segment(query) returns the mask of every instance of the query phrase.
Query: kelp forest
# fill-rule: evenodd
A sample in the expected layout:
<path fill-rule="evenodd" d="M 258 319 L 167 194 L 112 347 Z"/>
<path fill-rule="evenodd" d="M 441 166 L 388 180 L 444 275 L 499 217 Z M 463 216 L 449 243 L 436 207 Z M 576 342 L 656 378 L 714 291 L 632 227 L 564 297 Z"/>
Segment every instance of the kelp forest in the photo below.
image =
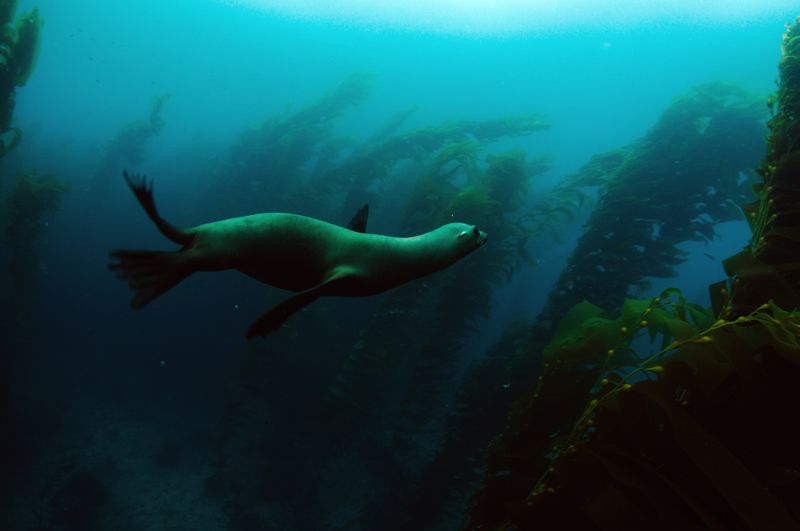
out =
<path fill-rule="evenodd" d="M 141 413 L 104 413 L 103 439 L 81 435 L 59 408 L 27 385 L 44 365 L 58 381 L 59 366 L 28 345 L 49 330 L 42 322 L 39 286 L 50 273 L 44 256 L 60 239 L 101 246 L 118 227 L 105 222 L 121 208 L 109 197 L 125 194 L 122 170 L 145 171 L 148 152 L 168 125 L 177 96 L 155 91 L 148 110 L 82 156 L 81 181 L 41 171 L 27 149 L 28 133 L 14 125 L 15 99 L 33 75 L 44 29 L 38 9 L 18 14 L 15 0 L 0 0 L 0 289 L 5 303 L 0 326 L 0 466 L 4 471 L 0 525 L 4 529 L 119 529 L 121 517 L 134 529 L 261 529 L 468 530 L 679 529 L 800 529 L 800 433 L 791 420 L 800 406 L 795 390 L 800 374 L 800 71 L 800 23 L 786 28 L 776 94 L 767 97 L 721 81 L 685 88 L 636 141 L 593 156 L 569 176 L 552 179 L 555 160 L 539 139 L 558 124 L 531 105 L 506 116 L 430 121 L 412 100 L 363 139 L 341 133 L 340 123 L 365 109 L 381 82 L 379 74 L 355 72 L 308 103 L 256 118 L 221 154 L 202 158 L 202 177 L 181 202 L 157 196 L 166 216 L 193 223 L 258 212 L 293 212 L 345 226 L 362 205 L 369 204 L 367 232 L 411 237 L 452 221 L 466 220 L 490 234 L 485 247 L 447 270 L 362 301 L 329 299 L 307 307 L 266 339 L 250 342 L 235 337 L 213 351 L 233 366 L 212 383 L 220 396 L 218 420 L 199 437 L 136 435 Z M 709 304 L 688 299 L 677 272 L 689 257 L 684 244 L 712 242 L 720 224 L 746 219 L 753 235 L 744 250 L 724 260 L 725 277 L 709 287 Z M 538 271 L 541 257 L 557 246 L 568 255 L 533 322 L 525 315 L 506 321 L 488 349 L 480 339 L 502 295 L 522 272 Z M 273 289 L 258 291 L 258 307 L 268 308 L 286 295 Z M 70 199 L 88 205 L 66 219 L 61 205 Z M 164 481 L 147 483 L 131 469 L 143 466 Z M 157 188 L 173 186 L 170 175 L 153 174 Z M 109 384 L 107 390 L 112 403 L 125 393 Z M 181 290 L 203 289 L 205 278 Z M 203 506 L 186 518 L 185 505 Z M 91 363 L 109 363 L 101 351 Z M 675 286 L 656 290 L 668 278 Z"/>
<path fill-rule="evenodd" d="M 769 98 L 769 134 L 766 153 L 757 168 L 752 197 L 745 201 L 744 180 L 730 182 L 731 173 L 744 170 L 759 150 L 742 150 L 744 137 L 733 136 L 735 155 L 709 172 L 701 142 L 675 155 L 693 154 L 700 162 L 688 162 L 687 172 L 703 182 L 705 194 L 684 183 L 683 206 L 668 202 L 670 212 L 695 210 L 673 223 L 644 211 L 628 218 L 631 224 L 658 222 L 667 246 L 656 254 L 663 262 L 659 271 L 665 274 L 680 257 L 671 251 L 676 238 L 705 237 L 704 224 L 729 215 L 728 203 L 740 204 L 753 233 L 749 246 L 724 262 L 728 279 L 711 286 L 711 310 L 686 302 L 677 287 L 645 300 L 604 292 L 568 307 L 555 303 L 563 288 L 548 303 L 558 321 L 541 351 L 541 364 L 536 381 L 512 407 L 506 425 L 489 446 L 484 478 L 469 507 L 470 529 L 694 529 L 795 529 L 799 527 L 796 429 L 783 420 L 797 407 L 793 389 L 800 361 L 797 260 L 797 163 L 800 25 L 796 23 L 784 34 L 777 95 Z M 607 225 L 606 216 L 620 218 L 633 181 L 627 179 L 649 161 L 648 175 L 681 179 L 682 170 L 661 174 L 650 142 L 667 133 L 661 126 L 685 117 L 682 139 L 692 139 L 691 123 L 712 135 L 717 116 L 693 116 L 690 98 L 668 111 L 643 144 L 594 159 L 574 181 L 602 182 L 606 189 L 572 257 L 576 265 L 565 270 L 557 286 L 578 273 L 607 277 L 596 265 L 622 225 Z M 753 124 L 753 107 L 735 103 L 730 94 L 718 111 L 721 123 Z M 623 281 L 632 284 L 655 272 L 640 260 Z M 654 240 L 638 231 L 625 237 L 632 253 Z"/>

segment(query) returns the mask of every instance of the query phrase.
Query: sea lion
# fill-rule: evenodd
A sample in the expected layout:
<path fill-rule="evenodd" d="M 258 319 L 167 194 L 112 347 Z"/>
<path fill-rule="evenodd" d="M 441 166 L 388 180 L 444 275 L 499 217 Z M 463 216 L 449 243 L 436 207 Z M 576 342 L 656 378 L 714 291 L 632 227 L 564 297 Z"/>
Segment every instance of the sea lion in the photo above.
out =
<path fill-rule="evenodd" d="M 126 182 L 149 217 L 164 236 L 183 247 L 176 252 L 121 250 L 112 251 L 109 267 L 135 292 L 130 304 L 136 309 L 144 306 L 195 272 L 235 269 L 265 284 L 300 293 L 283 301 L 259 317 L 248 329 L 246 338 L 266 335 L 277 329 L 293 314 L 322 296 L 367 296 L 377 294 L 444 269 L 483 245 L 488 235 L 473 225 L 450 223 L 418 236 L 404 238 L 365 233 L 368 211 L 366 205 L 354 216 L 349 229 L 305 216 L 285 213 L 265 213 L 226 219 L 189 228 L 177 228 L 159 216 L 153 197 L 153 183 L 145 178 L 123 172 Z"/>

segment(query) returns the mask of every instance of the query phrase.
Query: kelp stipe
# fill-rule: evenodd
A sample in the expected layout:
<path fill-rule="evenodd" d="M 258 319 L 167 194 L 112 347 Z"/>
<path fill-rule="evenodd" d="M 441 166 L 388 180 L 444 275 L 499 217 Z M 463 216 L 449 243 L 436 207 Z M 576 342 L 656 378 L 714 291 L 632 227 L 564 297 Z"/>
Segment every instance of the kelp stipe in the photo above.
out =
<path fill-rule="evenodd" d="M 745 208 L 755 230 L 750 248 L 725 263 L 730 280 L 711 289 L 721 313 L 718 321 L 699 308 L 684 304 L 675 289 L 649 301 L 626 301 L 618 321 L 609 324 L 596 314 L 600 310 L 582 303 L 569 312 L 546 351 L 550 354 L 536 390 L 514 406 L 507 429 L 491 445 L 483 487 L 477 492 L 469 514 L 469 529 L 691 529 L 800 529 L 800 460 L 795 449 L 800 430 L 792 420 L 800 402 L 795 389 L 800 373 L 800 313 L 783 308 L 796 309 L 798 246 L 794 236 L 800 232 L 800 217 L 796 216 L 798 167 L 796 105 L 800 91 L 797 75 L 797 23 L 785 35 L 777 111 L 770 123 L 769 151 L 760 169 L 759 202 Z M 630 337 L 638 330 L 663 339 L 660 349 L 639 359 L 621 359 L 617 368 L 609 366 L 621 352 L 632 353 Z M 584 394 L 565 384 L 578 376 L 592 382 Z"/>
<path fill-rule="evenodd" d="M 35 66 L 40 46 L 40 37 L 42 22 L 38 9 L 34 8 L 31 12 L 20 15 L 14 24 L 13 18 L 17 5 L 16 1 L 4 0 L 0 3 L 0 159 L 18 144 L 22 135 L 21 130 L 12 126 L 12 117 L 15 105 L 16 88 L 26 84 Z"/>
<path fill-rule="evenodd" d="M 628 300 L 617 319 L 602 318 L 599 309 L 583 302 L 568 313 L 545 353 L 544 370 L 535 389 L 511 411 L 510 428 L 491 445 L 484 484 L 475 499 L 470 513 L 470 528 L 495 529 L 541 527 L 549 529 L 596 528 L 602 529 L 639 527 L 648 529 L 715 528 L 792 529 L 789 507 L 781 496 L 794 492 L 784 472 L 797 465 L 791 443 L 800 432 L 780 420 L 799 405 L 785 386 L 800 376 L 800 318 L 769 303 L 734 321 L 712 321 L 711 314 L 684 302 L 676 289 L 650 300 Z M 646 357 L 637 358 L 630 345 L 645 331 L 664 346 Z M 587 386 L 574 385 L 586 379 Z M 588 394 L 578 392 L 588 386 Z"/>
<path fill-rule="evenodd" d="M 759 197 L 756 201 L 743 207 L 753 232 L 750 245 L 741 252 L 725 261 L 725 269 L 730 278 L 728 282 L 711 286 L 711 296 L 726 318 L 730 319 L 751 312 L 753 308 L 771 298 L 782 308 L 798 308 L 800 302 L 800 157 L 800 23 L 789 27 L 783 37 L 782 58 L 779 65 L 780 81 L 777 96 L 771 96 L 768 102 L 772 117 L 769 123 L 770 131 L 767 153 L 758 170 L 761 180 L 754 188 Z"/>
<path fill-rule="evenodd" d="M 554 190 L 552 195 L 568 201 L 551 201 L 537 210 L 536 217 L 543 231 L 556 231 L 551 212 L 567 216 L 566 205 L 578 213 L 596 191 L 597 203 L 577 243 L 536 321 L 527 330 L 516 326 L 518 333 L 512 352 L 488 357 L 467 374 L 480 374 L 481 378 L 468 379 L 455 398 L 459 414 L 449 416 L 446 448 L 457 444 L 457 450 L 442 452 L 430 470 L 453 471 L 436 477 L 439 492 L 457 492 L 457 498 L 473 488 L 479 475 L 462 471 L 481 458 L 490 438 L 504 428 L 506 411 L 534 384 L 541 371 L 541 355 L 561 319 L 584 298 L 612 313 L 620 310 L 628 293 L 648 288 L 648 277 L 674 277 L 675 267 L 686 259 L 678 244 L 688 240 L 704 240 L 712 238 L 715 223 L 742 217 L 736 204 L 751 199 L 750 185 L 741 175 L 749 175 L 763 153 L 764 118 L 768 115 L 758 99 L 730 84 L 714 83 L 695 87 L 675 100 L 643 138 L 623 148 L 596 156 Z M 571 384 L 575 396 L 586 396 L 593 382 L 592 378 L 576 378 Z M 468 412 L 477 411 L 477 420 Z M 737 134 L 727 134 L 732 126 Z"/>

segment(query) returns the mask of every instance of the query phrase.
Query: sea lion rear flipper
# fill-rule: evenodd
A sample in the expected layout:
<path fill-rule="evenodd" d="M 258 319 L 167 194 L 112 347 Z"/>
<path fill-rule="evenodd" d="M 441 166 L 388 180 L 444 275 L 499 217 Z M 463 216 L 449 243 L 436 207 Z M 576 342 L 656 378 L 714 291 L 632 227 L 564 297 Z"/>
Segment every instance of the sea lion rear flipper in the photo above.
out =
<path fill-rule="evenodd" d="M 137 309 L 150 302 L 185 279 L 189 275 L 184 257 L 181 253 L 156 251 L 117 250 L 111 253 L 111 261 L 108 266 L 109 270 L 115 272 L 117 276 L 126 281 L 135 294 L 131 302 L 132 307 Z"/>
<path fill-rule="evenodd" d="M 161 233 L 170 240 L 178 244 L 186 246 L 190 244 L 194 237 L 192 233 L 186 230 L 175 227 L 162 218 L 158 213 L 153 195 L 153 181 L 148 181 L 145 176 L 130 174 L 125 170 L 123 176 L 126 182 L 140 204 L 150 219 L 154 222 Z"/>
<path fill-rule="evenodd" d="M 353 231 L 362 233 L 366 233 L 369 210 L 368 204 L 365 204 L 359 209 L 350 221 L 348 225 L 348 228 Z"/>

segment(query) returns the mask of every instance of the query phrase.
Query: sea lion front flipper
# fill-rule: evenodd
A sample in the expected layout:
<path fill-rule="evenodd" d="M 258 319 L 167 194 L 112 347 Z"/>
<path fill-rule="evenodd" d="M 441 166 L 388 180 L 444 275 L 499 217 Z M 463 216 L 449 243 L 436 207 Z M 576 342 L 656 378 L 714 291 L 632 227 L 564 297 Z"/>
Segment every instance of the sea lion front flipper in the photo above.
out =
<path fill-rule="evenodd" d="M 350 221 L 348 225 L 348 228 L 353 231 L 362 233 L 366 233 L 369 210 L 368 204 L 365 204 L 359 209 Z"/>
<path fill-rule="evenodd" d="M 255 321 L 251 324 L 246 333 L 246 339 L 250 340 L 257 336 L 265 336 L 279 329 L 288 318 L 298 311 L 312 303 L 321 296 L 321 290 L 316 287 L 289 298 L 278 304 L 263 314 Z"/>
<path fill-rule="evenodd" d="M 287 320 L 294 314 L 303 308 L 311 304 L 317 299 L 325 294 L 324 292 L 333 283 L 341 280 L 349 275 L 344 271 L 340 270 L 333 274 L 325 281 L 316 286 L 287 299 L 273 307 L 259 317 L 256 321 L 251 324 L 246 333 L 246 339 L 249 340 L 257 336 L 265 336 L 279 329 L 283 324 Z"/>

